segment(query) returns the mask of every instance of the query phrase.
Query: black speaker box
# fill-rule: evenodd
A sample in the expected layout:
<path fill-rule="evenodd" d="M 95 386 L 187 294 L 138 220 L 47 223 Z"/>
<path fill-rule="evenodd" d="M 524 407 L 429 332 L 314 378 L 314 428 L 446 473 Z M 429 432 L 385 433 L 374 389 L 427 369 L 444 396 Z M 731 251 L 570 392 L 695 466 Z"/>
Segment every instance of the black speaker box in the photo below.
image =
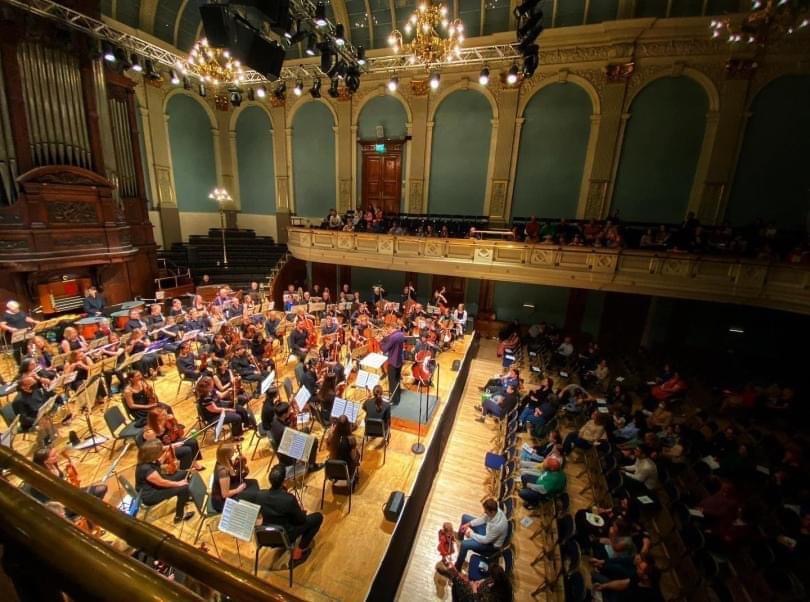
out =
<path fill-rule="evenodd" d="M 457 372 L 460 368 L 461 362 L 461 360 L 457 359 L 455 360 L 454 360 L 452 364 L 451 369 L 453 372 Z"/>
<path fill-rule="evenodd" d="M 216 48 L 230 48 L 236 40 L 235 31 L 233 25 L 233 20 L 229 14 L 227 5 L 217 4 L 207 4 L 199 7 L 201 17 L 206 37 L 210 46 Z"/>
<path fill-rule="evenodd" d="M 262 37 L 248 24 L 240 20 L 235 20 L 236 43 L 230 47 L 232 56 L 250 68 L 260 73 L 271 80 L 279 79 L 286 51 L 278 44 L 267 40 Z"/>
<path fill-rule="evenodd" d="M 391 522 L 396 522 L 398 519 L 403 509 L 405 501 L 405 494 L 400 491 L 392 491 L 384 507 L 384 515 L 386 519 Z"/>

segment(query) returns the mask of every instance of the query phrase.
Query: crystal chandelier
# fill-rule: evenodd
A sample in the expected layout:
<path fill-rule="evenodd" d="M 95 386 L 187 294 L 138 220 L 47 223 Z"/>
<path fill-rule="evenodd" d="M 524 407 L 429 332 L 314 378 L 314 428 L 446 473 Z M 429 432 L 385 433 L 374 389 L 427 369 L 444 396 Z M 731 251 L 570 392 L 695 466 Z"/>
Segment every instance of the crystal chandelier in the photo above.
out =
<path fill-rule="evenodd" d="M 228 50 L 210 47 L 206 38 L 202 38 L 195 43 L 185 64 L 181 66 L 184 72 L 190 72 L 199 76 L 203 83 L 216 87 L 222 86 L 229 87 L 237 87 L 244 81 L 244 72 L 240 61 L 233 59 Z"/>
<path fill-rule="evenodd" d="M 807 27 L 810 22 L 810 3 L 806 0 L 752 0 L 750 12 L 745 15 L 739 25 L 734 24 L 729 17 L 712 20 L 710 24 L 713 39 L 721 39 L 731 43 L 755 44 L 763 46 L 771 39 L 790 36 L 797 31 Z"/>
<path fill-rule="evenodd" d="M 403 34 L 395 28 L 389 35 L 388 42 L 394 52 L 406 54 L 408 63 L 429 65 L 438 63 L 451 62 L 460 54 L 462 44 L 464 40 L 464 27 L 460 18 L 450 21 L 447 16 L 449 10 L 442 4 L 434 4 L 428 0 L 420 3 L 403 28 L 405 36 L 411 37 L 410 41 L 404 41 Z"/>

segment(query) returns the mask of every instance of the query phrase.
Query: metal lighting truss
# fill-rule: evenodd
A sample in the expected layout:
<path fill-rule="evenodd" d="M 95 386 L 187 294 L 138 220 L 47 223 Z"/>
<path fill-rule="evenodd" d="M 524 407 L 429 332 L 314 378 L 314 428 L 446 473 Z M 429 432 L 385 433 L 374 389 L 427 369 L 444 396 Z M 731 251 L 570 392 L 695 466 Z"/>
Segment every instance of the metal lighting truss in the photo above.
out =
<path fill-rule="evenodd" d="M 144 40 L 51 0 L 0 0 L 21 10 L 64 24 L 99 40 L 104 40 L 166 67 L 176 69 L 186 65 L 187 57 Z M 460 54 L 453 61 L 428 65 L 409 63 L 407 57 L 396 55 L 368 58 L 363 70 L 369 74 L 412 72 L 477 64 L 491 64 L 514 60 L 520 56 L 515 44 L 501 44 L 466 48 L 462 48 Z M 317 27 L 314 22 L 315 4 L 310 0 L 290 0 L 293 17 L 309 23 L 313 31 L 324 33 L 333 41 L 334 27 L 329 21 L 324 27 Z M 283 67 L 280 79 L 291 80 L 325 77 L 318 64 L 313 62 Z M 347 41 L 342 47 L 332 43 L 332 49 L 343 60 L 351 64 L 357 64 L 356 49 Z M 245 85 L 271 83 L 268 79 L 256 71 L 245 69 L 243 81 Z M 186 74 L 199 78 L 193 67 Z"/>

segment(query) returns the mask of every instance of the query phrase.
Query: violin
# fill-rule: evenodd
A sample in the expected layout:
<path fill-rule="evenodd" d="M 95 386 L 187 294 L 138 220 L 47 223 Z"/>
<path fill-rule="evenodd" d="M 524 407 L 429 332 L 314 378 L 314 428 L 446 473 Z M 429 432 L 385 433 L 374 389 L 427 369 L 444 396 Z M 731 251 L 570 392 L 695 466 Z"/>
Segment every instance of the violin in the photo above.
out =
<path fill-rule="evenodd" d="M 244 481 L 244 480 L 249 474 L 249 468 L 247 462 L 247 458 L 239 451 L 238 455 L 233 459 L 232 464 L 234 470 L 240 481 Z"/>
<path fill-rule="evenodd" d="M 182 439 L 185 434 L 185 427 L 177 421 L 177 418 L 173 415 L 167 414 L 165 425 L 165 429 L 161 439 L 164 445 L 169 445 Z"/>
<path fill-rule="evenodd" d="M 144 380 L 143 383 L 143 390 L 147 400 L 148 404 L 152 405 L 156 405 L 158 402 L 154 389 Z"/>
<path fill-rule="evenodd" d="M 67 465 L 65 469 L 66 478 L 70 484 L 76 487 L 80 487 L 80 479 L 77 470 L 75 466 L 72 462 L 67 452 L 67 450 L 63 450 L 62 453 L 63 457 L 68 461 Z"/>
<path fill-rule="evenodd" d="M 165 460 L 163 466 L 163 470 L 166 475 L 172 475 L 176 474 L 179 468 L 177 458 L 173 448 L 170 444 L 166 451 L 165 456 Z"/>

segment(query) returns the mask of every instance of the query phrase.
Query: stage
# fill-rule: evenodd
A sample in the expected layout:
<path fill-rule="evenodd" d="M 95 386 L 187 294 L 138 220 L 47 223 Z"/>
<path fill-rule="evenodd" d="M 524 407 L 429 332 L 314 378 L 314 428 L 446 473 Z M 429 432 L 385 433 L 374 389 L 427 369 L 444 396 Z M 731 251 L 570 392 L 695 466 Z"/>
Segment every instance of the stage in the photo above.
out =
<path fill-rule="evenodd" d="M 320 511 L 323 471 L 308 475 L 302 495 L 303 505 L 308 512 L 323 511 L 324 522 L 309 560 L 295 568 L 293 589 L 289 591 L 286 571 L 268 571 L 277 553 L 269 549 L 263 550 L 260 557 L 258 576 L 306 600 L 364 600 L 387 549 L 395 525 L 384 520 L 382 509 L 392 491 L 410 492 L 425 457 L 412 452 L 411 447 L 417 441 L 418 397 L 413 386 L 413 392 L 405 390 L 392 418 L 392 433 L 384 464 L 380 440 L 370 440 L 366 445 L 361 467 L 359 484 L 353 496 L 351 514 L 348 513 L 348 497 L 342 493 L 333 496 L 331 485 L 327 483 L 323 509 Z M 428 419 L 424 417 L 426 399 L 422 400 L 422 441 L 428 445 L 445 409 L 448 395 L 455 384 L 458 373 L 450 370 L 454 361 L 463 359 L 473 339 L 467 336 L 437 358 L 441 377 L 435 380 L 439 386 L 436 400 L 436 387 L 432 387 L 432 410 Z M 223 560 L 248 571 L 252 570 L 254 546 L 240 542 L 241 560 L 234 538 L 217 532 L 218 518 L 207 521 L 200 538 L 214 555 L 218 552 Z M 190 429 L 196 417 L 190 386 L 184 383 L 175 402 L 179 382 L 175 367 L 163 368 L 164 376 L 157 378 L 156 389 L 160 400 L 172 404 L 178 419 Z M 79 471 L 82 485 L 92 484 L 105 474 L 111 463 L 109 451 L 104 449 L 98 454 L 91 453 L 79 464 L 82 453 L 74 451 L 70 454 Z M 197 516 L 182 527 L 172 523 L 172 503 L 157 507 L 150 515 L 149 522 L 192 544 L 198 522 Z M 250 477 L 258 479 L 261 487 L 266 487 L 272 457 L 268 443 L 264 440 L 260 442 L 255 458 L 249 461 Z M 134 483 L 136 451 L 133 445 L 119 463 L 119 473 Z M 56 447 L 61 450 L 66 444 L 69 430 L 75 430 L 81 438 L 86 428 L 84 420 L 77 417 L 70 426 L 60 428 Z M 215 458 L 215 447 L 209 438 L 203 448 L 204 480 L 209 481 Z M 109 478 L 106 502 L 117 506 L 123 493 L 114 478 Z M 101 434 L 108 435 L 100 405 L 92 414 L 94 428 Z M 32 438 L 16 437 L 14 448 L 31 458 Z M 243 452 L 249 459 L 254 450 L 249 434 L 243 444 Z M 277 375 L 279 381 L 293 374 L 290 368 Z M 328 457 L 325 448 L 319 452 L 318 460 L 322 462 Z M 258 415 L 261 407 L 253 401 L 253 412 Z M 362 424 L 354 435 L 362 439 Z M 215 542 L 211 541 L 208 525 L 213 529 Z M 120 395 L 114 395 L 112 403 L 120 403 Z M 113 537 L 105 536 L 114 546 L 117 542 Z M 313 433 L 321 437 L 320 426 Z"/>

